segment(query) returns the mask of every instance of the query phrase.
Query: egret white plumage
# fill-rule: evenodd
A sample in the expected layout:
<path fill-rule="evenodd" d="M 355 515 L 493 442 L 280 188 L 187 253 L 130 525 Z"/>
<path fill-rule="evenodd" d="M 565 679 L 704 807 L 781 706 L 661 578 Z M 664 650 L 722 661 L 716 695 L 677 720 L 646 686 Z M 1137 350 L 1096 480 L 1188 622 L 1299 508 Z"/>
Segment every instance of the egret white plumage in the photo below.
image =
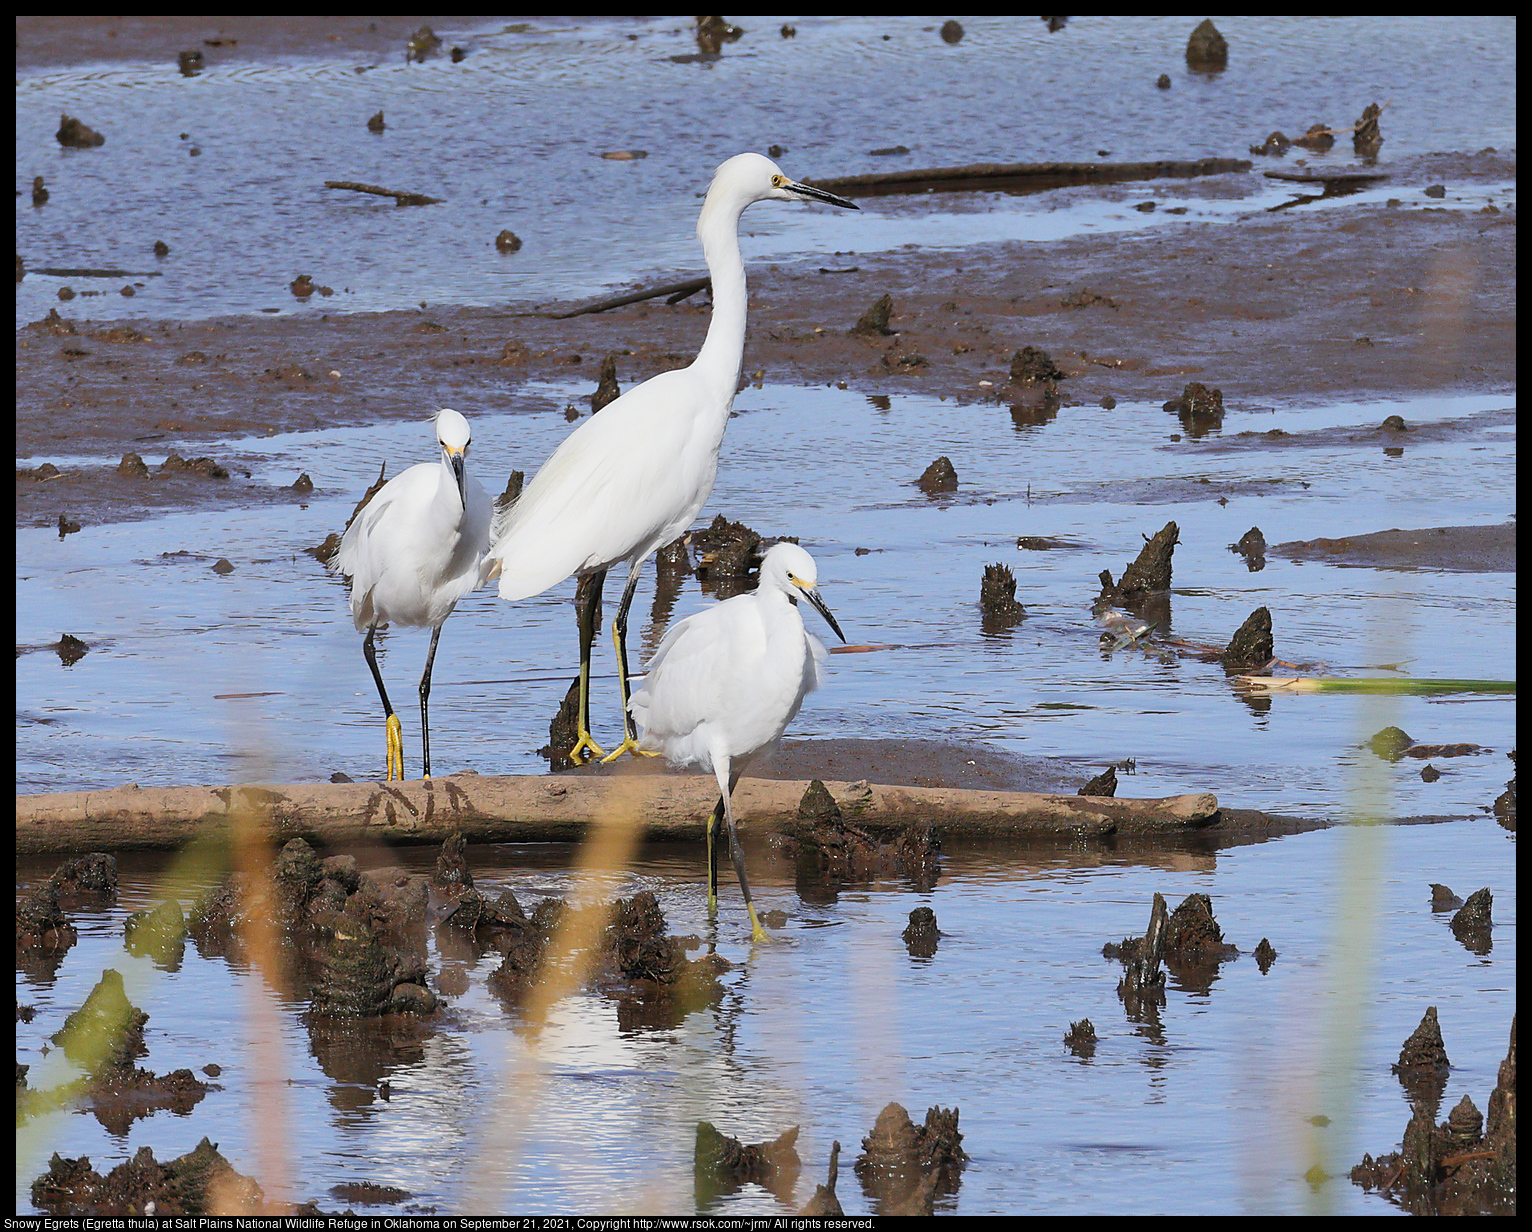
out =
<path fill-rule="evenodd" d="M 590 656 L 607 569 L 624 561 L 628 566 L 627 582 L 613 622 L 625 736 L 607 760 L 638 749 L 628 710 L 627 616 L 644 559 L 689 528 L 709 496 L 741 368 L 747 309 L 745 273 L 737 233 L 742 212 L 758 200 L 818 201 L 856 210 L 854 203 L 788 178 L 770 158 L 745 152 L 719 165 L 706 195 L 696 227 L 712 280 L 713 311 L 705 342 L 691 366 L 661 373 L 627 391 L 571 433 L 532 479 L 517 501 L 497 518 L 489 576 L 499 578 L 499 597 L 512 601 L 536 595 L 574 574 L 582 581 L 575 597 L 581 646 L 578 735 L 570 756 L 577 764 L 604 753 L 591 736 L 589 715 Z"/>
<path fill-rule="evenodd" d="M 803 547 L 783 542 L 768 549 L 761 562 L 759 587 L 681 620 L 668 631 L 628 707 L 641 730 L 640 748 L 662 753 L 675 765 L 698 765 L 714 773 L 721 795 L 707 823 L 710 913 L 716 910 L 718 862 L 715 835 L 721 818 L 726 826 L 729 847 L 756 941 L 766 937 L 755 914 L 732 811 L 731 794 L 743 770 L 758 753 L 775 745 L 799 710 L 806 695 L 821 683 L 825 647 L 805 629 L 797 604 L 803 598 L 816 608 L 844 643 L 842 631 L 817 591 L 817 565 Z"/>
<path fill-rule="evenodd" d="M 467 420 L 457 411 L 443 408 L 433 418 L 440 451 L 440 462 L 414 465 L 384 485 L 355 516 L 329 566 L 350 580 L 350 607 L 357 631 L 366 630 L 363 652 L 379 692 L 386 718 L 387 779 L 404 779 L 401 724 L 390 703 L 374 654 L 375 630 L 392 623 L 433 629 L 419 689 L 423 752 L 423 778 L 430 779 L 428 701 L 432 669 L 442 625 L 461 597 L 484 583 L 493 504 L 480 483 L 466 471 L 471 432 Z"/>

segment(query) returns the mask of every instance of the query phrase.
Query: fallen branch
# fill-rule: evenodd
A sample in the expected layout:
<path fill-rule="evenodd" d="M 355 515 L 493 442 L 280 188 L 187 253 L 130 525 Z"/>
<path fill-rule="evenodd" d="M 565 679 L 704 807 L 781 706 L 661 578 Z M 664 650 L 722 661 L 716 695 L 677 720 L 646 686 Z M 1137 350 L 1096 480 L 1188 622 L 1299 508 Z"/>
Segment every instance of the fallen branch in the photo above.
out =
<path fill-rule="evenodd" d="M 438 843 L 458 830 L 473 842 L 568 841 L 580 839 L 614 793 L 623 793 L 649 839 L 698 839 L 718 793 L 708 777 L 644 773 L 610 775 L 458 776 L 422 781 L 267 786 L 142 788 L 132 785 L 106 790 L 17 797 L 17 853 L 36 854 L 180 847 L 207 829 L 222 827 L 242 808 L 267 816 L 277 842 L 300 836 L 325 842 Z M 1220 821 L 1217 798 L 1207 793 L 1143 800 L 831 782 L 825 785 L 846 818 L 863 828 L 898 828 L 918 820 L 931 821 L 949 834 L 1080 838 L 1125 833 L 1189 833 Z M 807 784 L 794 781 L 744 779 L 732 797 L 742 830 L 793 833 L 806 824 L 798 814 Z"/>
<path fill-rule="evenodd" d="M 1208 159 L 1193 161 L 1168 161 L 1125 163 L 1071 163 L 1011 164 L 985 163 L 954 167 L 895 171 L 807 181 L 813 185 L 846 197 L 939 191 L 981 191 L 1012 190 L 1037 191 L 1071 185 L 1169 178 L 1188 178 L 1251 170 L 1252 162 L 1240 159 Z"/>
<path fill-rule="evenodd" d="M 416 206 L 440 203 L 444 200 L 420 194 L 387 189 L 382 187 L 349 181 L 325 181 L 325 187 L 335 189 L 353 191 L 396 198 L 396 204 L 400 206 Z"/>
<path fill-rule="evenodd" d="M 576 316 L 604 312 L 615 308 L 661 296 L 669 296 L 666 304 L 674 304 L 701 290 L 710 286 L 711 278 L 706 276 L 675 283 L 667 284 L 598 301 L 572 310 L 547 315 L 553 320 L 569 319 Z"/>

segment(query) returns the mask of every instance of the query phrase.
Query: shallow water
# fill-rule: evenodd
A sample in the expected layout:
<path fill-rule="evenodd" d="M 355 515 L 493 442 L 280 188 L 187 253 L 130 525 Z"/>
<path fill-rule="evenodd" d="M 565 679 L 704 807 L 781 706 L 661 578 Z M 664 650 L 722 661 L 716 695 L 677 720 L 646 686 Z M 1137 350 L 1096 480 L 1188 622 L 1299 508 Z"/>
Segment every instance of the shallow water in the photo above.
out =
<path fill-rule="evenodd" d="M 172 974 L 121 950 L 125 913 L 156 902 L 157 859 L 124 861 L 122 898 L 112 911 L 78 914 L 82 937 L 54 979 L 18 977 L 17 999 L 38 1008 L 34 1022 L 18 1025 L 18 1055 L 35 1087 L 63 1058 L 37 1050 L 110 965 L 124 973 L 132 1000 L 149 1013 L 146 1066 L 158 1072 L 218 1063 L 221 1086 L 185 1117 L 158 1114 L 115 1139 L 86 1113 L 57 1113 L 30 1124 L 18 1150 L 17 1211 L 29 1211 L 28 1186 L 54 1149 L 106 1169 L 148 1143 L 164 1161 L 211 1137 L 242 1172 L 256 1168 L 259 1126 L 274 1127 L 293 1196 L 343 1210 L 329 1186 L 363 1180 L 406 1189 L 411 1200 L 371 1211 L 677 1213 L 695 1209 L 690 1157 L 698 1118 L 744 1141 L 763 1141 L 798 1123 L 804 1168 L 789 1206 L 753 1183 L 707 1208 L 719 1213 L 791 1213 L 823 1182 L 832 1138 L 843 1143 L 838 1197 L 849 1214 L 870 1209 L 850 1167 L 883 1104 L 899 1100 L 919 1123 L 929 1105 L 958 1106 L 970 1166 L 938 1212 L 989 1215 L 1045 1206 L 1058 1214 L 1111 1213 L 1126 1186 L 1145 1213 L 1391 1213 L 1344 1178 L 1352 1163 L 1397 1148 L 1410 1108 L 1389 1066 L 1428 1005 L 1437 1005 L 1452 1072 L 1440 1115 L 1467 1093 L 1482 1111 L 1507 1045 L 1516 971 L 1515 837 L 1485 818 L 1442 825 L 1334 828 L 1212 855 L 1134 856 L 949 843 L 941 879 L 925 894 L 894 881 L 843 891 L 832 904 L 807 904 L 794 892 L 791 867 L 752 850 L 752 878 L 761 906 L 789 914 L 774 943 L 750 952 L 747 924 L 731 886 L 725 888 L 715 944 L 735 966 L 719 1004 L 663 1027 L 620 1027 L 614 1001 L 590 991 L 561 1005 L 534 1059 L 512 1016 L 483 986 L 498 956 L 470 962 L 470 986 L 419 1044 L 335 1054 L 309 1039 L 299 1002 L 276 997 L 247 967 L 187 953 Z M 1158 1028 L 1128 1021 L 1114 990 L 1121 967 L 1101 957 L 1101 944 L 1144 928 L 1156 890 L 1174 906 L 1186 893 L 1208 892 L 1227 939 L 1242 949 L 1203 993 L 1169 982 Z M 620 889 L 654 889 L 674 933 L 708 935 L 701 845 L 645 849 Z M 568 889 L 567 848 L 475 848 L 468 855 L 480 890 L 513 889 L 523 903 Z M 1429 880 L 1443 880 L 1461 895 L 1490 884 L 1496 921 L 1489 955 L 1469 954 L 1430 907 Z M 911 909 L 933 908 L 944 936 L 933 959 L 911 958 L 898 937 Z M 1092 1020 L 1100 1041 L 1093 1060 L 1077 1060 L 1061 1041 L 1073 1020 Z M 1264 977 L 1249 952 L 1265 936 L 1280 954 Z M 264 1062 L 254 1048 L 253 1004 L 268 1010 Z M 1362 901 L 1364 925 L 1340 912 L 1343 894 Z M 1302 1178 L 1314 1162 L 1335 1178 L 1313 1188 Z M 432 970 L 461 959 L 432 945 Z M 420 849 L 405 856 L 423 871 L 434 853 Z"/>
<path fill-rule="evenodd" d="M 465 45 L 467 59 L 358 64 L 330 52 L 270 59 L 213 51 L 199 76 L 181 77 L 172 46 L 155 62 L 86 63 L 17 73 L 17 249 L 31 268 L 122 268 L 129 277 L 30 276 L 17 287 L 16 324 L 45 316 L 61 286 L 102 294 L 73 303 L 76 316 L 193 319 L 226 312 L 332 312 L 576 298 L 656 273 L 676 278 L 702 268 L 692 230 L 697 200 L 714 165 L 740 150 L 783 146 L 782 166 L 799 179 L 980 162 L 1115 161 L 1240 157 L 1277 127 L 1294 137 L 1316 122 L 1346 128 L 1370 101 L 1386 105 L 1379 167 L 1421 152 L 1515 148 L 1515 19 L 1436 15 L 1338 18 L 1252 17 L 1219 20 L 1231 48 L 1230 68 L 1213 78 L 1187 72 L 1183 53 L 1192 22 L 1162 17 L 1075 18 L 1054 35 L 1036 18 L 972 18 L 956 47 L 921 20 L 872 17 L 795 18 L 797 37 L 780 38 L 781 18 L 759 18 L 714 62 L 676 62 L 697 50 L 685 18 L 557 19 L 436 29 L 446 46 Z M 1128 208 L 1121 196 L 1200 195 L 1181 181 L 1109 192 L 1115 206 L 1065 195 L 1065 210 L 1036 198 L 962 194 L 864 201 L 862 211 L 759 208 L 747 218 L 746 255 L 756 261 L 1016 238 L 1043 241 L 1093 228 L 1178 225 Z M 324 189 L 325 180 L 353 180 L 437 196 L 443 205 L 399 209 L 388 199 Z M 108 136 L 98 149 L 62 149 L 53 136 L 64 111 Z M 301 305 L 287 287 L 303 271 L 337 294 Z M 1249 191 L 1266 207 L 1296 194 L 1252 178 Z M 1344 136 L 1328 155 L 1305 155 L 1313 166 L 1354 161 Z M 525 241 L 519 252 L 501 257 L 493 238 L 508 227 Z M 1484 185 L 1463 196 L 1453 185 L 1444 206 L 1481 207 Z M 53 198 L 35 210 L 27 188 L 42 174 Z M 602 151 L 645 149 L 644 160 L 604 161 Z M 388 130 L 371 134 L 365 120 L 381 107 Z M 868 151 L 899 145 L 909 154 L 882 158 Z M 158 239 L 172 250 L 162 261 L 151 253 Z M 1186 221 L 1219 213 L 1203 204 Z M 1514 184 L 1490 192 L 1503 203 Z"/>
<path fill-rule="evenodd" d="M 1471 816 L 1500 792 L 1514 743 L 1514 698 L 1470 695 L 1376 703 L 1347 696 L 1281 696 L 1267 705 L 1240 700 L 1220 668 L 1175 649 L 1168 638 L 1221 647 L 1256 606 L 1271 609 L 1278 656 L 1318 673 L 1514 680 L 1514 574 L 1349 568 L 1272 556 L 1255 574 L 1228 546 L 1257 524 L 1269 543 L 1403 527 L 1504 522 L 1514 511 L 1514 398 L 1488 396 L 1228 411 L 1221 436 L 1172 441 L 1180 422 L 1153 405 L 1065 406 L 1051 422 L 1016 426 L 1007 407 L 896 394 L 878 400 L 840 389 L 768 386 L 740 393 L 706 516 L 720 511 L 768 535 L 797 534 L 818 559 L 823 593 L 851 641 L 887 649 L 831 657 L 829 686 L 809 699 L 790 736 L 933 739 L 1078 762 L 1082 780 L 1109 762 L 1136 761 L 1122 795 L 1215 791 L 1226 804 L 1322 817 L 1340 816 L 1363 739 L 1391 721 L 1421 742 L 1482 744 L 1486 753 L 1440 761 L 1441 780 L 1424 784 L 1412 758 L 1392 767 L 1397 815 Z M 44 647 L 67 630 L 93 649 L 69 668 L 43 648 L 18 658 L 17 786 L 27 792 L 110 786 L 374 777 L 382 761 L 379 707 L 340 584 L 303 551 L 340 527 L 384 458 L 393 473 L 429 453 L 429 425 L 409 423 L 232 441 L 218 456 L 257 485 L 284 486 L 305 469 L 318 486 L 302 505 L 207 510 L 89 529 L 60 541 L 54 530 L 18 530 L 18 645 Z M 431 691 L 436 772 L 533 773 L 546 767 L 536 751 L 577 667 L 571 581 L 510 606 L 487 588 L 465 598 L 444 628 Z M 1102 568 L 1118 576 L 1148 534 L 1178 522 L 1170 624 L 1149 648 L 1103 653 L 1090 609 Z M 543 385 L 522 390 L 505 413 L 473 416 L 478 474 L 496 492 L 513 466 L 531 473 L 570 429 L 562 411 L 584 388 Z M 409 774 L 420 771 L 416 682 L 429 637 L 399 628 L 381 636 L 383 672 L 404 720 Z M 1006 634 L 984 634 L 976 601 L 985 564 L 1009 563 L 1028 618 Z M 1455 434 L 1387 456 L 1372 429 L 1392 412 L 1411 424 L 1452 423 Z M 609 736 L 618 723 L 611 651 L 603 638 L 596 651 L 595 734 Z M 632 623 L 646 657 L 667 625 L 646 568 Z M 951 498 L 928 499 L 912 484 L 937 450 L 951 456 L 961 484 Z M 677 619 L 713 600 L 688 580 L 668 616 Z M 1017 549 L 1019 535 L 1064 540 L 1047 552 Z M 1281 425 L 1285 438 L 1237 438 Z M 236 567 L 224 577 L 210 571 L 221 556 Z"/>

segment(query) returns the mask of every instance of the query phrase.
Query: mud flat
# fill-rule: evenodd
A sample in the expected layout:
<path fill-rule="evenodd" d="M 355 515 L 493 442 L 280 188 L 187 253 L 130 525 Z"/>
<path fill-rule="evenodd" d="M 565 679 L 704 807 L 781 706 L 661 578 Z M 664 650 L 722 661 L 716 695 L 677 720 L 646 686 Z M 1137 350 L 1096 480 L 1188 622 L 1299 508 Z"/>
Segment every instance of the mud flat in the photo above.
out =
<path fill-rule="evenodd" d="M 743 366 L 745 380 L 781 385 L 845 384 L 868 393 L 920 392 L 965 401 L 1033 402 L 1040 391 L 1012 382 L 1012 360 L 1027 345 L 1044 349 L 1060 367 L 1063 403 L 1144 400 L 1158 405 L 1195 379 L 1219 387 L 1229 405 L 1312 404 L 1326 399 L 1515 389 L 1515 211 L 1481 214 L 1427 207 L 1422 190 L 1435 181 L 1501 183 L 1515 175 L 1515 157 L 1486 152 L 1407 159 L 1391 168 L 1401 208 L 1374 205 L 1253 215 L 1228 225 L 1192 225 L 1058 240 L 859 255 L 855 268 L 826 273 L 820 261 L 750 265 L 750 326 Z M 33 471 L 52 457 L 100 456 L 102 463 L 63 466 L 55 477 L 17 481 L 17 525 L 54 525 L 61 507 L 84 526 L 186 509 L 304 500 L 304 491 L 248 484 L 221 440 L 418 418 L 442 404 L 470 410 L 506 399 L 531 382 L 596 381 L 604 358 L 615 355 L 622 388 L 691 360 L 707 328 L 709 307 L 695 296 L 669 307 L 659 300 L 561 320 L 554 317 L 580 304 L 510 303 L 493 309 L 434 306 L 425 311 L 97 323 L 64 311 L 17 330 L 17 465 Z M 161 439 L 214 456 L 229 478 L 121 469 L 123 454 L 153 451 Z M 1177 193 L 1243 193 L 1248 175 L 1173 182 Z M 884 294 L 890 297 L 889 334 L 852 333 L 853 327 Z M 641 285 L 674 281 L 674 272 L 635 280 Z M 1272 443 L 1258 434 L 1245 443 L 1254 450 Z"/>

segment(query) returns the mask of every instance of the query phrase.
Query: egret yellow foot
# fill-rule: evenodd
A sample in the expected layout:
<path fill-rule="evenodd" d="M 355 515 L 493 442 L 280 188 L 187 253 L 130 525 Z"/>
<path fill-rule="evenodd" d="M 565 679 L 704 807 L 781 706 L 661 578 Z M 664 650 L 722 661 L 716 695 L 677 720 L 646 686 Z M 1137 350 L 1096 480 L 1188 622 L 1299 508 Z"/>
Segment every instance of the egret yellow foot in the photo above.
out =
<path fill-rule="evenodd" d="M 769 943 L 772 939 L 760 924 L 752 905 L 747 907 L 752 926 L 752 944 Z"/>
<path fill-rule="evenodd" d="M 569 754 L 569 758 L 577 765 L 582 765 L 592 758 L 601 758 L 605 756 L 605 752 L 594 740 L 588 731 L 581 730 L 575 744 Z"/>
<path fill-rule="evenodd" d="M 640 747 L 638 741 L 632 737 L 625 737 L 621 744 L 610 753 L 602 758 L 603 764 L 608 764 L 618 759 L 622 754 L 627 753 L 637 756 L 650 757 L 660 756 L 659 752 L 644 749 Z"/>
<path fill-rule="evenodd" d="M 404 780 L 402 727 L 398 716 L 390 714 L 386 722 L 387 764 L 387 781 Z"/>

